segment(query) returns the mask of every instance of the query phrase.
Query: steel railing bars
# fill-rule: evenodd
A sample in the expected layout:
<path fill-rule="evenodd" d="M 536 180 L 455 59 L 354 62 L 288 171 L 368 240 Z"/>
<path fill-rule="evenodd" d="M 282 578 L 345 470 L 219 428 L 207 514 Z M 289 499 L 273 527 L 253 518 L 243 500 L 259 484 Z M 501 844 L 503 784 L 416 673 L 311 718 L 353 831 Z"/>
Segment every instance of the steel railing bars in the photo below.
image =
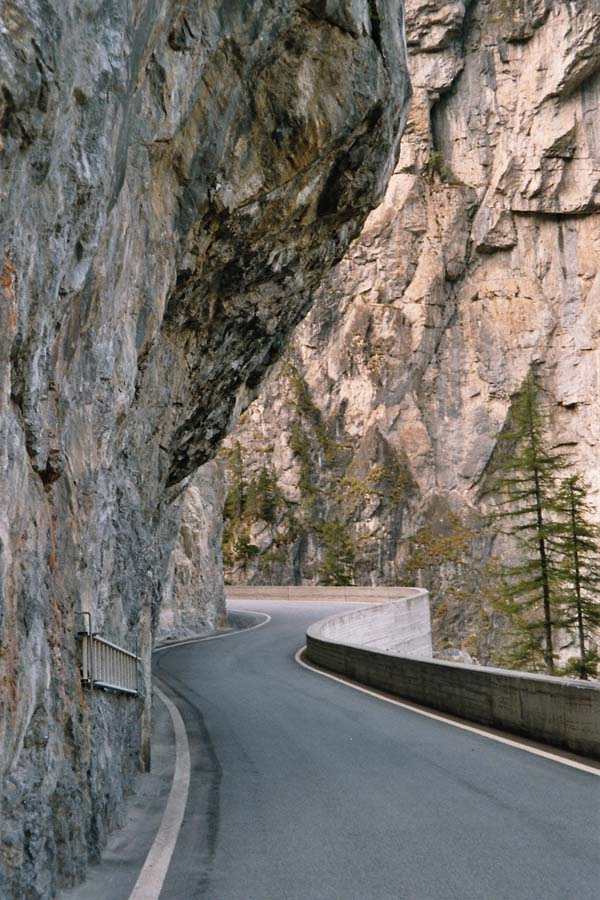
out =
<path fill-rule="evenodd" d="M 140 659 L 137 653 L 129 651 L 93 632 L 91 615 L 83 612 L 84 626 L 80 634 L 82 643 L 81 672 L 82 682 L 91 688 L 100 688 L 135 695 L 139 694 L 139 667 Z"/>

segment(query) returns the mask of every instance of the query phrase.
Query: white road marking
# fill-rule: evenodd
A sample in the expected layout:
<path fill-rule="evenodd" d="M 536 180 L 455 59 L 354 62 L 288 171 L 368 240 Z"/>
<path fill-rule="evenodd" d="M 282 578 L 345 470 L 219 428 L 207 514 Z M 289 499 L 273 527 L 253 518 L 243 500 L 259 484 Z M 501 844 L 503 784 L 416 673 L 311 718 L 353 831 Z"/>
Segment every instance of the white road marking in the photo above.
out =
<path fill-rule="evenodd" d="M 175 847 L 183 819 L 189 793 L 191 765 L 188 738 L 182 717 L 174 703 L 158 688 L 154 686 L 157 695 L 166 706 L 172 720 L 175 738 L 175 765 L 170 792 L 157 834 L 145 860 L 129 900 L 158 900 Z M 264 616 L 264 620 L 248 628 L 199 638 L 194 638 L 171 643 L 155 649 L 155 653 L 178 646 L 242 634 L 267 624 L 272 619 L 268 614 L 250 611 L 230 610 L 234 612 L 251 612 L 255 615 Z"/>
<path fill-rule="evenodd" d="M 386 696 L 374 689 L 361 685 L 343 677 L 325 671 L 312 665 L 301 658 L 306 648 L 306 644 L 296 652 L 294 659 L 297 663 L 310 671 L 391 704 L 401 707 L 419 715 L 442 722 L 462 730 L 467 731 L 567 766 L 595 775 L 600 777 L 600 769 L 563 756 L 558 755 L 482 729 L 449 718 L 440 713 L 432 712 L 418 707 L 409 703 Z"/>
<path fill-rule="evenodd" d="M 158 647 L 153 650 L 153 654 L 179 646 L 239 635 L 256 629 L 265 625 L 271 621 L 271 616 L 265 613 L 248 610 L 236 610 L 232 609 L 231 612 L 236 613 L 243 613 L 248 612 L 254 615 L 264 616 L 263 621 L 247 628 L 239 629 L 217 634 L 202 637 L 192 638 L 171 642 Z"/>
<path fill-rule="evenodd" d="M 190 776 L 190 756 L 187 735 L 183 720 L 175 704 L 155 686 L 156 694 L 168 709 L 174 728 L 176 751 L 174 772 L 170 792 L 157 834 L 145 860 L 129 900 L 158 900 L 176 843 L 184 815 L 189 792 Z"/>

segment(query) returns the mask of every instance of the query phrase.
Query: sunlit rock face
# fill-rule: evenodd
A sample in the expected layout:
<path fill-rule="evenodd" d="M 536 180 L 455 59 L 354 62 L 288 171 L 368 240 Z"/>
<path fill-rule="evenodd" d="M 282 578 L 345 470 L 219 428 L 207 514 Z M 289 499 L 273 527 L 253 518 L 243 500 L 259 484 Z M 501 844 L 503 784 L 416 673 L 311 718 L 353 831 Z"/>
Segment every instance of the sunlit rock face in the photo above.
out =
<path fill-rule="evenodd" d="M 230 551 L 226 577 L 233 581 L 314 581 L 323 578 L 324 521 L 339 520 L 354 543 L 354 579 L 359 583 L 422 583 L 432 590 L 437 648 L 451 644 L 487 662 L 502 639 L 502 625 L 481 592 L 492 541 L 477 519 L 487 468 L 512 399 L 533 364 L 543 387 L 542 401 L 554 410 L 551 438 L 572 456 L 574 464 L 591 482 L 598 503 L 600 272 L 600 7 L 585 0 L 438 2 L 408 0 L 407 32 L 414 97 L 400 160 L 381 206 L 370 215 L 359 239 L 319 291 L 314 310 L 298 328 L 285 362 L 273 372 L 233 438 L 246 448 L 246 479 L 272 464 L 284 500 L 276 522 L 249 521 L 248 541 L 261 552 L 245 559 Z M 299 377 L 310 401 L 298 397 Z M 307 488 L 307 479 L 317 486 L 316 500 Z"/>
<path fill-rule="evenodd" d="M 351 2 L 124 0 L 50 4 L 42 0 L 7 1 L 2 4 L 0 36 L 0 749 L 2 791 L 0 881 L 2 898 L 51 897 L 57 885 L 75 882 L 122 814 L 122 801 L 141 759 L 147 759 L 150 647 L 179 520 L 178 499 L 192 471 L 210 457 L 304 313 L 324 272 L 337 261 L 381 197 L 396 162 L 408 95 L 401 0 L 355 0 Z M 82 691 L 78 678 L 80 612 L 91 611 L 94 630 L 127 647 L 137 646 L 143 658 L 142 699 Z"/>

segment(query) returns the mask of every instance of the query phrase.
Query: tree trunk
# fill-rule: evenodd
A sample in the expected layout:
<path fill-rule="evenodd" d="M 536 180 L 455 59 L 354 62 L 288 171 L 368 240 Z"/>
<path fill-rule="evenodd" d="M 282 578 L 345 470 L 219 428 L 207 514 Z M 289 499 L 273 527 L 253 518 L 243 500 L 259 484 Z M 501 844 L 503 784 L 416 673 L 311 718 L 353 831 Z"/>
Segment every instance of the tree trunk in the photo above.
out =
<path fill-rule="evenodd" d="M 547 674 L 554 675 L 553 637 L 552 632 L 552 618 L 549 581 L 548 564 L 543 526 L 544 526 L 541 498 L 541 490 L 539 480 L 539 474 L 536 469 L 534 473 L 535 485 L 536 511 L 538 536 L 538 542 L 542 580 L 542 587 L 544 618 L 544 629 L 545 643 L 544 656 Z"/>
<path fill-rule="evenodd" d="M 585 640 L 583 616 L 581 590 L 581 582 L 578 551 L 577 546 L 577 535 L 575 509 L 575 500 L 572 482 L 569 483 L 569 494 L 573 548 L 574 578 L 574 582 L 576 594 L 576 604 L 578 628 L 579 646 L 580 658 L 583 664 L 585 659 Z M 580 671 L 580 678 L 583 680 L 588 680 L 587 673 L 583 665 Z"/>

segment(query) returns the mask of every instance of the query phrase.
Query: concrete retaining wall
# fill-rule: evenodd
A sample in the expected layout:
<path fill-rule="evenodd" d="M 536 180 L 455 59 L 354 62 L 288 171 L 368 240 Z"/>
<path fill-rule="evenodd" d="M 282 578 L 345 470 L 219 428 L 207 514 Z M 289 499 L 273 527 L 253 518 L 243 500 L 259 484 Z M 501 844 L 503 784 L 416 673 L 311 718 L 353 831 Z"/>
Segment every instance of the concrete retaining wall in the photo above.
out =
<path fill-rule="evenodd" d="M 391 601 L 411 596 L 416 592 L 422 594 L 427 592 L 419 589 L 399 587 L 358 587 L 299 585 L 301 586 L 265 586 L 225 585 L 225 595 L 227 600 L 251 599 L 260 600 L 290 600 L 341 601 L 367 603 L 382 603 L 387 600 Z"/>
<path fill-rule="evenodd" d="M 408 636 L 403 651 L 396 631 L 386 648 L 377 646 L 384 638 L 377 634 L 377 619 L 381 616 L 381 623 L 391 621 L 390 614 L 380 606 L 328 618 L 310 627 L 307 632 L 307 657 L 314 664 L 386 692 L 475 722 L 505 730 L 600 760 L 600 685 L 571 680 L 422 658 L 408 658 L 420 654 L 415 648 L 424 647 L 423 657 L 429 655 L 417 623 L 413 634 Z"/>
<path fill-rule="evenodd" d="M 398 599 L 398 590 L 393 601 L 355 608 L 348 612 L 331 616 L 318 623 L 319 636 L 323 639 L 339 644 L 383 651 L 405 657 L 432 658 L 431 624 L 428 593 L 425 589 L 403 589 L 404 596 Z"/>

